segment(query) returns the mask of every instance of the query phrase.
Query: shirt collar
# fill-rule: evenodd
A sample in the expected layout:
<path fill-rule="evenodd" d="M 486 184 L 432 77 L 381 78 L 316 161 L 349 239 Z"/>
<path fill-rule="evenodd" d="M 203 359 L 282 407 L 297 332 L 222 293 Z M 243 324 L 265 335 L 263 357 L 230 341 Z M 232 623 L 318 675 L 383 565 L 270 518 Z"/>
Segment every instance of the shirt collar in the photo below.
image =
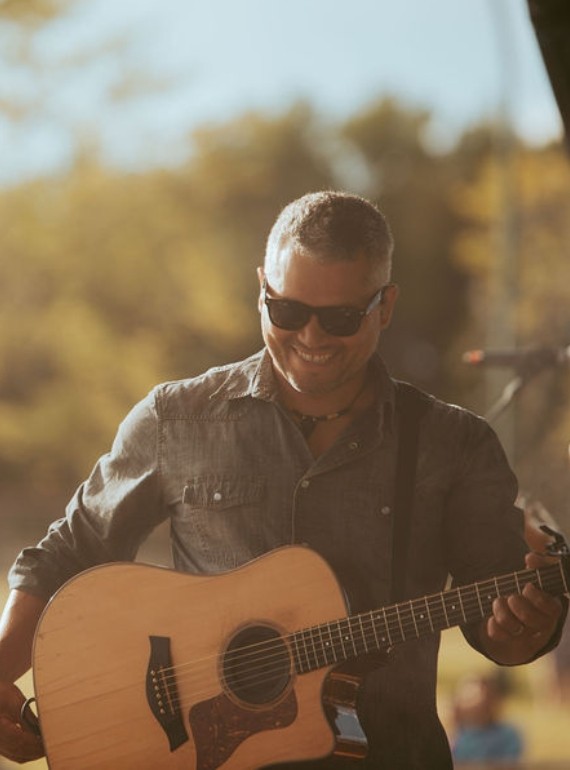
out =
<path fill-rule="evenodd" d="M 275 400 L 277 390 L 270 357 L 268 352 L 265 348 L 241 362 L 226 368 L 227 375 L 216 390 L 211 393 L 210 400 L 232 400 L 250 397 L 265 400 Z"/>
<path fill-rule="evenodd" d="M 276 400 L 278 391 L 270 355 L 267 349 L 262 350 L 234 366 L 228 368 L 226 378 L 221 384 L 211 395 L 211 399 L 233 400 L 249 397 L 269 401 Z M 390 419 L 394 412 L 395 404 L 395 386 L 380 355 L 376 352 L 370 360 L 370 370 L 377 395 L 376 407 L 380 413 L 384 415 L 385 419 Z"/>

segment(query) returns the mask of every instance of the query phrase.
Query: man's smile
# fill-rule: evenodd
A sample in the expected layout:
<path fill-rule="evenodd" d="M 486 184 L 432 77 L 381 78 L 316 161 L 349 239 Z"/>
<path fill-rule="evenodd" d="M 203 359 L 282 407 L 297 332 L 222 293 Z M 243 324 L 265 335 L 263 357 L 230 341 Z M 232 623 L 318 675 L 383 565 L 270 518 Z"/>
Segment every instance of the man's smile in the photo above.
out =
<path fill-rule="evenodd" d="M 330 352 L 319 352 L 321 353 L 312 352 L 293 346 L 293 349 L 302 361 L 312 364 L 323 365 L 329 362 L 334 357 L 334 353 Z"/>

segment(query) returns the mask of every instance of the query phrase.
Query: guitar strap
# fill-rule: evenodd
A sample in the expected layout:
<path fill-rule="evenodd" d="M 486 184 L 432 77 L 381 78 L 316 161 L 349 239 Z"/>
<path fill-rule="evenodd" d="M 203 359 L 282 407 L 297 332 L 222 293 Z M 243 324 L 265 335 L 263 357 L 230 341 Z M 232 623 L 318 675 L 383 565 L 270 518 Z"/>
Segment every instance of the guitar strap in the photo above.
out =
<path fill-rule="evenodd" d="M 405 581 L 408 555 L 409 535 L 414 493 L 418 450 L 418 439 L 421 420 L 430 403 L 430 397 L 405 382 L 396 381 L 396 411 L 398 426 L 398 448 L 395 481 L 395 514 L 392 549 L 392 581 L 391 585 L 392 601 L 396 603 L 405 599 Z"/>

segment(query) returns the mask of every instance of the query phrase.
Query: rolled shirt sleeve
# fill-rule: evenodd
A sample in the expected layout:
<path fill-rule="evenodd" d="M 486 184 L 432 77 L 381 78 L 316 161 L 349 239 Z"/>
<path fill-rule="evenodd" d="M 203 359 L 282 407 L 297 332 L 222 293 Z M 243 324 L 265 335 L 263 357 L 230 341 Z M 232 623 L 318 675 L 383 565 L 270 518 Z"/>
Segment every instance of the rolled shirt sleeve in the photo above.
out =
<path fill-rule="evenodd" d="M 140 545 L 149 533 L 165 518 L 158 476 L 158 456 L 159 452 L 158 427 L 154 391 L 135 406 L 120 426 L 110 451 L 99 459 L 89 477 L 77 490 L 66 508 L 65 516 L 52 524 L 43 540 L 37 546 L 24 549 L 17 558 L 8 575 L 10 587 L 48 598 L 67 580 L 79 572 L 96 565 L 112 561 L 134 559 Z"/>

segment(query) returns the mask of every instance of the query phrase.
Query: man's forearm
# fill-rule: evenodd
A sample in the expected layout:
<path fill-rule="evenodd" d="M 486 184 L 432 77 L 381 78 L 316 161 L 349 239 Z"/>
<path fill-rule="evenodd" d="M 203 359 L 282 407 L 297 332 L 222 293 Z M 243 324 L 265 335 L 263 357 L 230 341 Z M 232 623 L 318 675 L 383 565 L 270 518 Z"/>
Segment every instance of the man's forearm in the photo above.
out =
<path fill-rule="evenodd" d="M 47 602 L 41 598 L 19 590 L 12 590 L 0 620 L 0 680 L 14 682 L 30 668 L 31 662 L 33 640 L 38 621 Z"/>

